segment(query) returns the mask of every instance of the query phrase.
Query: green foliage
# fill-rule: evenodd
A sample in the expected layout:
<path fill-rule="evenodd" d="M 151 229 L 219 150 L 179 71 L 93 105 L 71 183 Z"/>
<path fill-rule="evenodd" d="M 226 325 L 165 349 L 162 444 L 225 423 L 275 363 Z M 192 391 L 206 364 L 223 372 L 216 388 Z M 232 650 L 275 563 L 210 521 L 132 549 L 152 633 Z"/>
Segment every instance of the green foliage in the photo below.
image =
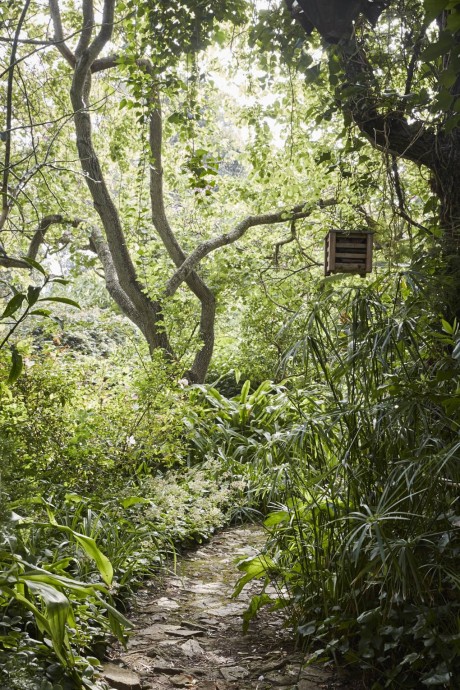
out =
<path fill-rule="evenodd" d="M 224 478 L 231 478 L 231 486 L 236 489 L 239 499 L 232 508 L 232 520 L 252 519 L 254 511 L 265 511 L 270 502 L 277 499 L 285 484 L 286 457 L 283 449 L 285 431 L 292 426 L 297 415 L 296 401 L 288 395 L 285 387 L 266 381 L 253 391 L 248 379 L 243 385 L 240 394 L 232 398 L 226 398 L 215 388 L 208 386 L 195 386 L 196 394 L 204 397 L 204 416 L 188 415 L 186 422 L 190 426 L 191 460 L 194 464 L 204 460 L 218 463 L 218 474 Z"/>
<path fill-rule="evenodd" d="M 326 281 L 323 293 L 309 312 L 304 337 L 287 355 L 304 364 L 304 388 L 296 394 L 301 401 L 298 421 L 285 436 L 284 454 L 298 461 L 289 463 L 286 481 L 286 498 L 265 521 L 269 534 L 265 568 L 244 569 L 266 582 L 274 579 L 285 591 L 272 605 L 288 605 L 300 637 L 316 652 L 313 658 L 332 656 L 338 661 L 359 665 L 365 672 L 368 688 L 436 686 L 453 688 L 458 674 L 460 584 L 456 566 L 460 545 L 458 509 L 459 462 L 458 325 L 432 321 L 423 278 L 411 271 L 400 275 L 394 295 L 382 279 L 363 288 L 341 288 L 337 294 Z"/>

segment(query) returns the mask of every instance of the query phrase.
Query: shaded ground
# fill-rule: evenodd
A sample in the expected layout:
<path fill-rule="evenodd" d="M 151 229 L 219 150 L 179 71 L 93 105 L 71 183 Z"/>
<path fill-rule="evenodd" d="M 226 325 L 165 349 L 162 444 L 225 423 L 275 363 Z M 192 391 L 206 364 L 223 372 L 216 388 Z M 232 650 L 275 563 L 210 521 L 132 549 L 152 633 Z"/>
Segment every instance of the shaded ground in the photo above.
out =
<path fill-rule="evenodd" d="M 180 560 L 175 573 L 166 578 L 160 591 L 154 586 L 141 590 L 136 597 L 134 611 L 130 617 L 136 627 L 126 650 L 111 650 L 112 661 L 105 668 L 105 677 L 112 687 L 122 689 L 171 690 L 175 688 L 195 688 L 199 690 L 284 690 L 346 689 L 332 674 L 313 666 L 304 668 L 306 659 L 293 649 L 291 632 L 284 627 L 281 615 L 263 612 L 251 623 L 248 634 L 243 637 L 241 616 L 253 594 L 257 593 L 257 582 L 246 588 L 237 600 L 231 598 L 234 585 L 239 575 L 234 561 L 256 553 L 265 540 L 262 530 L 253 527 L 229 529 L 216 536 L 207 544 Z"/>

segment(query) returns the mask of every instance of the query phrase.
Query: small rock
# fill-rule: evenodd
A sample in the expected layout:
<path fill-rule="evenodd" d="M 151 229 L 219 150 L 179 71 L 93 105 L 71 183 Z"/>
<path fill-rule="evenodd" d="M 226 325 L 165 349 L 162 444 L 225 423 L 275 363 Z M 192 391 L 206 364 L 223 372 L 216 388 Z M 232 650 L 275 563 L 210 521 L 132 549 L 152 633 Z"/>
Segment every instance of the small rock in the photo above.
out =
<path fill-rule="evenodd" d="M 298 690 L 318 690 L 319 684 L 319 678 L 317 682 L 310 680 L 305 679 L 301 679 L 298 683 L 297 686 Z"/>
<path fill-rule="evenodd" d="M 153 670 L 157 672 L 162 673 L 166 675 L 179 675 L 183 674 L 184 670 L 183 668 L 170 666 L 168 663 L 162 660 L 161 662 L 156 662 L 153 666 Z"/>
<path fill-rule="evenodd" d="M 169 599 L 166 597 L 162 597 L 155 602 L 156 606 L 157 606 L 164 609 L 171 610 L 175 610 L 180 608 L 180 606 L 176 601 Z"/>
<path fill-rule="evenodd" d="M 112 664 L 103 664 L 103 676 L 109 685 L 111 687 L 117 690 L 141 690 L 141 684 L 139 676 L 135 673 L 131 671 Z"/>
<path fill-rule="evenodd" d="M 249 677 L 249 671 L 243 667 L 237 666 L 231 667 L 224 667 L 220 668 L 220 672 L 223 677 L 225 681 L 231 682 Z"/>
<path fill-rule="evenodd" d="M 193 639 L 190 639 L 180 646 L 180 648 L 187 657 L 200 656 L 203 654 L 203 649 L 197 641 Z"/>
<path fill-rule="evenodd" d="M 191 637 L 204 636 L 204 630 L 191 630 L 183 628 L 179 628 L 179 629 L 167 631 L 169 635 L 176 637 L 190 638 Z"/>
<path fill-rule="evenodd" d="M 210 613 L 214 616 L 219 618 L 224 617 L 238 615 L 242 614 L 246 610 L 247 606 L 242 603 L 230 603 L 226 605 L 218 608 L 211 609 Z"/>
<path fill-rule="evenodd" d="M 209 618 L 206 616 L 199 615 L 199 619 L 204 625 L 209 626 L 217 626 L 221 623 L 215 618 Z"/>
<path fill-rule="evenodd" d="M 151 640 L 155 641 L 159 641 L 165 639 L 166 634 L 170 634 L 171 630 L 179 629 L 180 626 L 169 625 L 157 623 L 149 626 L 138 633 L 143 637 L 147 637 Z"/>

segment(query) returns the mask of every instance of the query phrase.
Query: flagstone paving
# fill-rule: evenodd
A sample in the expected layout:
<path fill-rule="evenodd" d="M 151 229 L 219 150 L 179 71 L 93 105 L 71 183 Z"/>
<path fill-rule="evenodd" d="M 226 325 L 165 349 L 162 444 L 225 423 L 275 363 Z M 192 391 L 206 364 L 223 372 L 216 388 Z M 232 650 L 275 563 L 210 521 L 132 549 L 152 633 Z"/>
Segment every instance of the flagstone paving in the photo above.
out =
<path fill-rule="evenodd" d="M 294 649 L 292 632 L 286 627 L 281 613 L 260 612 L 250 624 L 248 634 L 242 635 L 242 616 L 252 596 L 258 592 L 261 583 L 255 582 L 246 587 L 237 599 L 231 597 L 239 574 L 235 562 L 257 553 L 264 543 L 265 535 L 258 527 L 238 527 L 224 531 L 200 548 L 179 560 L 175 571 L 165 578 L 160 589 L 157 584 L 149 585 L 137 593 L 130 617 L 136 626 L 125 651 L 115 647 L 110 653 L 111 659 L 104 669 L 105 678 L 110 687 L 122 690 L 172 690 L 176 688 L 193 688 L 201 690 L 343 690 L 355 687 L 338 680 L 334 673 L 315 666 L 306 666 L 306 657 Z"/>

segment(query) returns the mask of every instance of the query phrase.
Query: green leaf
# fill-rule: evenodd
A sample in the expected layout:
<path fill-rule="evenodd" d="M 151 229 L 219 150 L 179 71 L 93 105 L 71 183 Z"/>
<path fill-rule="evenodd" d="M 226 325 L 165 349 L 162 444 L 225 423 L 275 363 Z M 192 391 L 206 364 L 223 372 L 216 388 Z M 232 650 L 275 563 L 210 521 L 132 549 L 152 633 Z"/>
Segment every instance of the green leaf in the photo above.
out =
<path fill-rule="evenodd" d="M 82 547 L 85 552 L 95 563 L 104 581 L 108 585 L 112 584 L 113 577 L 113 568 L 108 558 L 101 552 L 93 538 L 79 533 L 67 526 L 51 522 L 49 523 L 34 523 L 36 527 L 51 527 L 67 533 Z M 27 527 L 27 523 L 21 526 Z"/>
<path fill-rule="evenodd" d="M 41 291 L 41 287 L 39 286 L 35 286 L 29 285 L 27 293 L 27 300 L 29 305 L 32 306 L 37 302 L 39 296 Z"/>
<path fill-rule="evenodd" d="M 447 28 L 453 33 L 455 33 L 460 30 L 460 13 L 458 10 L 454 10 L 447 18 Z"/>
<path fill-rule="evenodd" d="M 13 384 L 19 377 L 22 371 L 23 367 L 23 359 L 14 345 L 11 349 L 11 355 L 12 365 L 9 373 L 8 380 L 8 384 Z"/>
<path fill-rule="evenodd" d="M 437 41 L 428 46 L 422 53 L 422 59 L 428 62 L 435 60 L 449 52 L 454 46 L 454 40 L 452 36 L 449 32 L 442 32 L 439 37 Z"/>
<path fill-rule="evenodd" d="M 251 600 L 248 608 L 243 614 L 243 634 L 247 633 L 250 621 L 251 621 L 261 608 L 265 605 L 273 603 L 271 598 L 267 593 L 263 593 L 259 595 L 254 595 Z"/>
<path fill-rule="evenodd" d="M 45 276 L 47 276 L 47 273 L 41 264 L 34 260 L 28 257 L 22 257 L 22 260 L 37 270 Z"/>
<path fill-rule="evenodd" d="M 81 309 L 80 305 L 75 301 L 69 298 L 63 297 L 45 297 L 47 298 L 42 298 L 38 301 L 42 302 L 45 301 L 49 301 L 66 304 L 73 306 L 79 309 Z"/>
<path fill-rule="evenodd" d="M 443 319 L 441 319 L 442 327 L 444 331 L 445 332 L 449 334 L 453 334 L 454 332 L 453 328 L 450 323 Z"/>
<path fill-rule="evenodd" d="M 283 522 L 289 522 L 290 518 L 290 514 L 286 511 L 275 511 L 277 512 L 270 513 L 264 522 L 264 527 L 272 527 L 277 525 Z"/>
<path fill-rule="evenodd" d="M 9 300 L 1 317 L 0 318 L 7 318 L 11 316 L 20 308 L 24 301 L 26 297 L 23 293 L 17 293 Z"/>
<path fill-rule="evenodd" d="M 121 502 L 122 507 L 126 509 L 134 505 L 139 504 L 150 504 L 151 502 L 150 500 L 142 497 L 138 497 L 132 496 L 124 499 Z"/>
<path fill-rule="evenodd" d="M 99 549 L 94 539 L 85 535 L 76 532 L 71 529 L 61 525 L 59 525 L 59 529 L 69 532 L 85 551 L 88 556 L 94 560 L 103 579 L 107 585 L 111 585 L 113 578 L 113 568 L 109 560 Z"/>
<path fill-rule="evenodd" d="M 50 310 L 46 309 L 37 309 L 30 312 L 29 311 L 29 315 L 39 316 L 43 316 L 46 317 L 50 316 L 52 312 Z"/>
<path fill-rule="evenodd" d="M 426 15 L 426 19 L 431 23 L 434 19 L 441 14 L 443 10 L 447 7 L 449 0 L 424 0 L 424 7 Z"/>
<path fill-rule="evenodd" d="M 254 558 L 246 559 L 238 564 L 238 569 L 247 573 L 237 581 L 232 597 L 237 597 L 241 592 L 245 585 L 252 580 L 256 579 L 260 579 L 267 576 L 269 571 L 270 570 L 275 568 L 275 563 L 269 556 L 259 555 Z"/>
<path fill-rule="evenodd" d="M 51 585 L 42 582 L 32 581 L 28 580 L 27 584 L 28 588 L 33 592 L 39 595 L 46 607 L 46 617 L 48 626 L 48 630 L 51 634 L 54 650 L 61 656 L 65 658 L 65 647 L 66 631 L 65 626 L 70 610 L 70 602 L 64 594 Z"/>

